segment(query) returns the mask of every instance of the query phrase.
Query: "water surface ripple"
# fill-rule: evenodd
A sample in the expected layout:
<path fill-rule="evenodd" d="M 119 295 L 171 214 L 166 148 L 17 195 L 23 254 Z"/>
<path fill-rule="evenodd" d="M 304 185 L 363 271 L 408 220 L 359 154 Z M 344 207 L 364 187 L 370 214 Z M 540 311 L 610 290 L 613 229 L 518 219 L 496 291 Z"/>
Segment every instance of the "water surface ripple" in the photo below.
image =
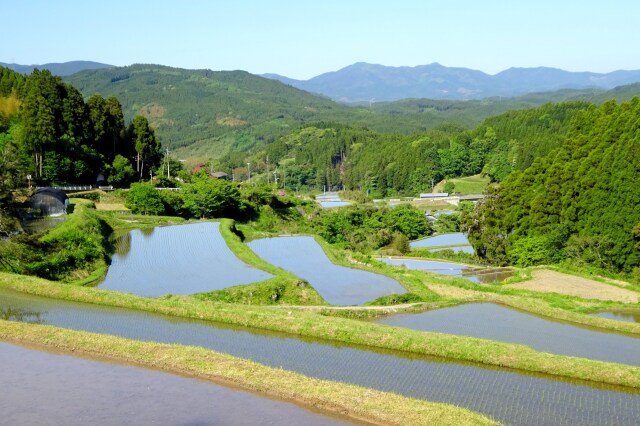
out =
<path fill-rule="evenodd" d="M 56 326 L 116 335 L 128 338 L 200 346 L 248 359 L 270 366 L 298 372 L 313 377 L 346 382 L 426 400 L 450 403 L 492 416 L 505 424 L 524 425 L 602 425 L 636 425 L 640 415 L 640 393 L 607 386 L 593 386 L 500 370 L 446 362 L 401 353 L 366 350 L 341 345 L 302 340 L 282 335 L 261 333 L 255 330 L 227 328 L 207 322 L 183 319 L 135 311 L 53 300 L 0 290 L 0 309 L 10 307 L 34 313 L 40 311 L 39 320 Z"/>
<path fill-rule="evenodd" d="M 383 275 L 361 270 L 340 266 L 333 263 L 326 255 L 319 244 L 311 236 L 288 236 L 284 237 L 267 238 L 251 241 L 248 245 L 256 254 L 268 262 L 278 266 L 308 281 L 328 303 L 336 305 L 358 305 L 375 299 L 382 296 L 395 293 L 400 294 L 407 292 L 397 281 Z"/>
<path fill-rule="evenodd" d="M 640 366 L 640 339 L 629 336 L 604 332 L 568 324 L 548 320 L 499 305 L 487 303 L 472 303 L 415 314 L 396 315 L 375 321 L 379 323 L 425 331 L 432 331 L 451 334 L 476 337 L 528 345 L 539 351 L 551 353 Z"/>

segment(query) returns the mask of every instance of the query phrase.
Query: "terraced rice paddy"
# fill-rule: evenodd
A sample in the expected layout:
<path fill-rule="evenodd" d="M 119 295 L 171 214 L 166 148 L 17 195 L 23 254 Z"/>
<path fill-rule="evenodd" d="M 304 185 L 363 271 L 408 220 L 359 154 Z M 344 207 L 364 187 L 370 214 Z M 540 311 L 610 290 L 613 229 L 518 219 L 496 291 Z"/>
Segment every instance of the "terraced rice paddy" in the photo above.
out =
<path fill-rule="evenodd" d="M 387 264 L 395 266 L 404 266 L 410 269 L 416 269 L 451 276 L 461 277 L 473 282 L 488 283 L 499 282 L 509 277 L 513 274 L 512 270 L 504 268 L 489 268 L 479 267 L 475 268 L 455 263 L 438 261 L 430 261 L 417 259 L 395 258 L 379 258 L 378 260 Z"/>
<path fill-rule="evenodd" d="M 345 201 L 341 200 L 337 192 L 327 192 L 323 194 L 315 196 L 316 201 L 321 207 L 325 208 L 329 208 L 342 207 L 353 204 L 353 203 L 349 201 Z"/>
<path fill-rule="evenodd" d="M 600 312 L 593 315 L 597 316 L 610 319 L 622 321 L 633 322 L 640 323 L 640 309 L 622 309 L 618 310 L 615 310 Z"/>
<path fill-rule="evenodd" d="M 603 332 L 558 322 L 551 321 L 499 305 L 487 303 L 476 303 L 434 310 L 416 314 L 398 315 L 375 321 L 379 323 L 419 330 L 483 338 L 527 345 L 539 351 L 551 353 L 640 366 L 640 339 L 633 337 Z"/>
<path fill-rule="evenodd" d="M 494 369 L 488 369 L 388 351 L 371 351 L 340 345 L 298 340 L 289 336 L 221 326 L 206 322 L 169 317 L 134 311 L 53 300 L 0 290 L 0 308 L 39 313 L 40 320 L 48 324 L 81 330 L 112 334 L 134 339 L 200 346 L 252 360 L 270 366 L 299 372 L 308 376 L 351 383 L 426 400 L 451 403 L 487 414 L 507 424 L 522 425 L 598 425 L 602 424 L 635 425 L 640 417 L 640 393 L 607 386 L 587 385 L 581 382 L 562 381 Z"/>
<path fill-rule="evenodd" d="M 226 244 L 219 231 L 219 222 L 204 222 L 192 224 L 163 227 L 157 227 L 150 230 L 134 230 L 119 239 L 105 280 L 99 285 L 101 288 L 132 293 L 143 296 L 155 297 L 167 294 L 184 295 L 216 290 L 232 286 L 262 281 L 271 278 L 272 275 L 240 261 Z"/>
<path fill-rule="evenodd" d="M 407 292 L 397 281 L 382 275 L 336 265 L 330 261 L 320 246 L 311 236 L 294 236 L 292 237 L 279 237 L 255 240 L 247 244 L 255 253 L 266 261 L 288 271 L 301 278 L 307 280 L 310 284 L 328 303 L 336 305 L 358 305 L 388 294 L 399 294 Z"/>
<path fill-rule="evenodd" d="M 0 369 L 0 380 L 5 391 L 0 399 L 1 423 L 9 425 L 96 425 L 153 424 L 196 425 L 227 424 L 240 425 L 281 424 L 283 419 L 292 424 L 318 425 L 345 424 L 338 420 L 305 410 L 292 404 L 271 400 L 246 392 L 227 388 L 214 384 L 146 369 L 48 353 L 0 342 L 0 365 L 12 367 Z"/>
<path fill-rule="evenodd" d="M 410 248 L 429 249 L 430 251 L 451 250 L 455 252 L 462 252 L 472 254 L 474 254 L 474 250 L 466 236 L 462 233 L 451 233 L 447 234 L 443 234 L 414 241 L 410 243 Z"/>

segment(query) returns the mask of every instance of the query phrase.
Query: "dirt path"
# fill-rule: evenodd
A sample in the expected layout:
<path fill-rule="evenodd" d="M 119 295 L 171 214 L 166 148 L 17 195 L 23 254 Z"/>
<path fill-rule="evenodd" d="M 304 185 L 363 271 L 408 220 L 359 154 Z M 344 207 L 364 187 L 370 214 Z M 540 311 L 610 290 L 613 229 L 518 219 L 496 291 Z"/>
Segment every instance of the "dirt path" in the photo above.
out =
<path fill-rule="evenodd" d="M 327 306 L 315 305 L 311 306 L 299 305 L 275 305 L 270 307 L 274 308 L 291 309 L 298 309 L 314 311 L 327 310 L 366 310 L 375 311 L 394 312 L 398 310 L 408 308 L 425 304 L 425 302 L 417 302 L 413 303 L 408 303 L 395 305 L 377 306 Z"/>
<path fill-rule="evenodd" d="M 581 297 L 587 299 L 594 299 L 618 301 L 628 303 L 638 303 L 640 300 L 640 294 L 636 292 L 585 278 L 570 275 L 548 270 L 538 270 L 533 273 L 533 278 L 528 281 L 511 285 L 508 287 L 544 292 L 556 293 Z"/>

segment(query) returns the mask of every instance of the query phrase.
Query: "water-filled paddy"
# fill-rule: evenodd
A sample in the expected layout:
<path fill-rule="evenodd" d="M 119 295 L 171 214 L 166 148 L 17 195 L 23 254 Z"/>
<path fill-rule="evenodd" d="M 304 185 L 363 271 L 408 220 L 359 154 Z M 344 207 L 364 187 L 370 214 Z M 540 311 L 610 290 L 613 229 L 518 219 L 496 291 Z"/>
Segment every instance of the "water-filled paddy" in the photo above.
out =
<path fill-rule="evenodd" d="M 352 202 L 348 201 L 343 201 L 337 192 L 326 192 L 326 193 L 319 195 L 315 197 L 317 203 L 323 208 L 329 208 L 342 207 L 347 206 L 353 204 Z"/>
<path fill-rule="evenodd" d="M 439 309 L 416 314 L 398 315 L 378 320 L 379 323 L 426 331 L 432 331 L 450 334 L 469 336 L 528 345 L 539 351 L 640 366 L 640 338 L 608 333 L 548 320 L 495 304 L 485 303 L 474 303 Z"/>
<path fill-rule="evenodd" d="M 293 237 L 279 237 L 254 240 L 247 245 L 259 256 L 268 262 L 284 269 L 308 281 L 313 288 L 330 304 L 339 305 L 358 305 L 375 299 L 382 296 L 395 293 L 399 294 L 407 292 L 398 282 L 386 276 L 366 271 L 349 268 L 337 265 L 330 261 L 320 246 L 311 236 L 295 236 Z"/>
<path fill-rule="evenodd" d="M 592 315 L 610 319 L 629 322 L 633 322 L 640 323 L 640 309 L 618 309 L 620 310 L 615 310 L 600 312 Z"/>
<path fill-rule="evenodd" d="M 422 239 L 411 242 L 410 245 L 413 248 L 423 248 L 436 247 L 456 245 L 470 245 L 468 238 L 462 233 L 448 233 Z"/>
<path fill-rule="evenodd" d="M 378 260 L 387 264 L 395 266 L 404 266 L 410 269 L 416 269 L 441 274 L 465 278 L 473 282 L 488 283 L 501 281 L 511 276 L 513 271 L 500 268 L 475 268 L 455 263 L 440 261 L 432 261 L 416 259 L 394 258 L 379 258 Z"/>
<path fill-rule="evenodd" d="M 118 239 L 115 252 L 105 280 L 98 286 L 102 288 L 153 297 L 168 294 L 184 295 L 216 290 L 232 286 L 262 281 L 271 278 L 272 275 L 240 261 L 226 244 L 219 231 L 219 222 L 204 222 L 192 224 L 163 227 L 157 227 L 150 230 L 134 230 Z"/>
<path fill-rule="evenodd" d="M 14 309 L 41 313 L 39 318 L 45 323 L 69 328 L 117 335 L 128 338 L 200 346 L 252 360 L 267 365 L 297 372 L 314 377 L 351 383 L 426 400 L 450 403 L 489 415 L 507 424 L 524 425 L 552 424 L 557 425 L 592 425 L 601 424 L 636 425 L 640 414 L 640 393 L 622 390 L 611 386 L 592 386 L 516 373 L 447 362 L 395 352 L 365 350 L 347 346 L 296 339 L 285 335 L 222 326 L 202 321 L 187 320 L 130 310 L 53 300 L 0 290 L 0 308 L 10 306 Z"/>
<path fill-rule="evenodd" d="M 3 385 L 3 394 L 0 400 L 1 423 L 9 425 L 114 425 L 137 424 L 209 425 L 230 424 L 237 425 L 282 424 L 284 419 L 291 424 L 319 425 L 343 423 L 335 419 L 305 410 L 292 404 L 268 399 L 246 392 L 227 388 L 214 384 L 151 370 L 38 351 L 0 342 L 0 362 L 5 368 L 0 369 L 0 381 Z"/>
<path fill-rule="evenodd" d="M 455 252 L 455 253 L 462 252 L 470 254 L 474 254 L 475 252 L 468 239 L 464 233 L 448 233 L 413 241 L 409 244 L 412 249 L 434 248 L 432 251 L 451 250 Z M 448 246 L 455 246 L 453 247 L 446 247 Z"/>

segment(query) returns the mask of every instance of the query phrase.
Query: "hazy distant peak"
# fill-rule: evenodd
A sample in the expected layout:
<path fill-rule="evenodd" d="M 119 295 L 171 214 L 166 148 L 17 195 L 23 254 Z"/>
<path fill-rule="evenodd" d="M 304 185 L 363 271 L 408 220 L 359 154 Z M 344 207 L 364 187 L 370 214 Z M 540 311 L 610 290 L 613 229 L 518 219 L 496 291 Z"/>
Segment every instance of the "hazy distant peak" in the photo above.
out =
<path fill-rule="evenodd" d="M 41 70 L 46 69 L 55 75 L 64 76 L 70 75 L 85 70 L 92 70 L 109 68 L 113 68 L 116 66 L 92 61 L 76 60 L 78 61 L 72 61 L 61 63 L 52 63 L 40 64 L 24 65 L 12 63 L 4 63 L 0 62 L 0 65 L 23 74 L 29 74 L 36 68 Z"/>

